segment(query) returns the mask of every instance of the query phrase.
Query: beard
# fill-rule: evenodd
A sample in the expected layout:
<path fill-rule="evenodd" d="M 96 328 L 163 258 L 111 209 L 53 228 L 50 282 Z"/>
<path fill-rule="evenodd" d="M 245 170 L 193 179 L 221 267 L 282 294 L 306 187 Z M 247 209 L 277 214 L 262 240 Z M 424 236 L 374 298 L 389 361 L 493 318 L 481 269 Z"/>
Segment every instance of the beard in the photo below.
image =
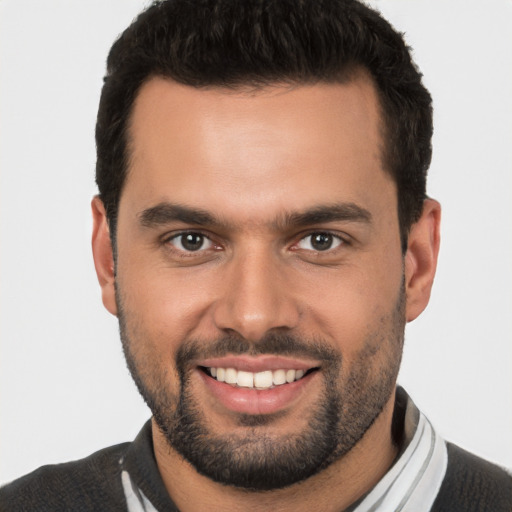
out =
<path fill-rule="evenodd" d="M 284 488 L 315 475 L 348 453 L 362 438 L 378 417 L 394 392 L 402 353 L 405 322 L 405 294 L 403 285 L 392 313 L 377 321 L 372 331 L 368 333 L 361 348 L 349 366 L 345 363 L 341 353 L 322 340 L 309 340 L 288 334 L 272 333 L 254 343 L 237 336 L 227 336 L 213 341 L 183 340 L 176 353 L 174 364 L 179 377 L 179 389 L 170 389 L 168 366 L 148 351 L 141 353 L 140 347 L 146 346 L 147 337 L 142 334 L 140 321 L 125 314 L 122 305 L 121 295 L 117 289 L 120 334 L 128 367 L 140 393 L 150 409 L 159 429 L 163 434 L 170 448 L 177 452 L 201 474 L 219 483 L 251 491 L 264 491 Z M 321 362 L 322 391 L 315 404 L 308 411 L 307 426 L 298 433 L 272 433 L 271 425 L 279 420 L 281 413 L 259 415 L 237 414 L 238 427 L 235 432 L 220 434 L 213 432 L 191 386 L 191 375 L 196 369 L 192 362 L 199 356 L 205 358 L 221 357 L 228 354 L 256 356 L 266 354 L 312 358 Z"/>

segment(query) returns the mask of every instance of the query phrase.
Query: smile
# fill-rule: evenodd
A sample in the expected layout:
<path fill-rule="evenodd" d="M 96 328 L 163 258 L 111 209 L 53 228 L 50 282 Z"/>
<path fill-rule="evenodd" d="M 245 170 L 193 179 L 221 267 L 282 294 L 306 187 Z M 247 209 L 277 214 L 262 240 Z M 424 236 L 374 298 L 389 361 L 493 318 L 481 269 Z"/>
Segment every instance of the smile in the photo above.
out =
<path fill-rule="evenodd" d="M 292 383 L 301 379 L 307 374 L 316 369 L 314 368 L 309 370 L 297 369 L 286 369 L 268 370 L 256 372 L 237 370 L 235 368 L 209 367 L 205 369 L 206 373 L 218 381 L 238 387 L 245 388 L 253 388 L 261 390 L 271 389 L 278 386 Z"/>
<path fill-rule="evenodd" d="M 206 387 L 208 391 L 227 411 L 253 415 L 270 414 L 282 411 L 302 402 L 305 389 L 316 389 L 313 383 L 317 381 L 316 377 L 322 367 L 314 362 L 296 361 L 283 357 L 263 357 L 258 359 L 228 356 L 221 358 L 208 360 L 197 366 L 197 375 Z"/>

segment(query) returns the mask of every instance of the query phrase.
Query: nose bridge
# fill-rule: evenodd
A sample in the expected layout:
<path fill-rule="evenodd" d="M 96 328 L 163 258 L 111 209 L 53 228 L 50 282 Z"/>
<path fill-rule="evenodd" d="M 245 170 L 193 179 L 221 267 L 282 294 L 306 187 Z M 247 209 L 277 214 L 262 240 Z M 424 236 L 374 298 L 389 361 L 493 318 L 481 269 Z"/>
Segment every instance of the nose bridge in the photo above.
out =
<path fill-rule="evenodd" d="M 222 291 L 215 308 L 215 322 L 218 328 L 227 331 L 235 331 L 243 337 L 249 340 L 256 341 L 273 329 L 290 329 L 296 326 L 299 318 L 299 310 L 287 285 L 285 264 L 280 257 L 264 244 L 260 243 L 235 254 L 230 263 L 226 278 L 222 285 Z"/>

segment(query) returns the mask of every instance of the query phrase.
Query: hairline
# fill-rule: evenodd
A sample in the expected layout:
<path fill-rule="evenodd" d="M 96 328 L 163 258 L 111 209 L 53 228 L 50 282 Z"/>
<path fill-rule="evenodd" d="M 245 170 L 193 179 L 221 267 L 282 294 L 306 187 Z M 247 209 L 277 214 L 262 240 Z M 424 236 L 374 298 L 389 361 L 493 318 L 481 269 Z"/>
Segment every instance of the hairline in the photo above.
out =
<path fill-rule="evenodd" d="M 390 161 L 390 145 L 392 144 L 388 117 L 384 104 L 384 98 L 376 80 L 369 69 L 362 63 L 353 62 L 345 64 L 337 75 L 331 78 L 319 78 L 303 79 L 291 77 L 287 80 L 266 80 L 257 77 L 253 79 L 248 78 L 224 84 L 220 83 L 190 84 L 176 79 L 168 74 L 152 72 L 141 82 L 135 90 L 123 131 L 124 147 L 124 160 L 123 179 L 117 198 L 115 213 L 108 221 L 111 232 L 112 245 L 115 253 L 118 212 L 124 188 L 128 178 L 133 161 L 133 143 L 132 130 L 135 107 L 142 90 L 149 82 L 157 78 L 173 83 L 199 90 L 251 95 L 259 93 L 272 88 L 280 88 L 287 87 L 291 89 L 320 84 L 347 85 L 359 80 L 365 80 L 370 83 L 376 94 L 378 118 L 378 130 L 380 137 L 379 151 L 382 170 L 391 177 L 396 187 L 396 210 L 402 246 L 408 233 L 402 233 L 402 223 L 400 217 L 399 197 L 400 191 L 397 177 L 394 173 Z M 405 247 L 401 248 L 405 252 Z"/>

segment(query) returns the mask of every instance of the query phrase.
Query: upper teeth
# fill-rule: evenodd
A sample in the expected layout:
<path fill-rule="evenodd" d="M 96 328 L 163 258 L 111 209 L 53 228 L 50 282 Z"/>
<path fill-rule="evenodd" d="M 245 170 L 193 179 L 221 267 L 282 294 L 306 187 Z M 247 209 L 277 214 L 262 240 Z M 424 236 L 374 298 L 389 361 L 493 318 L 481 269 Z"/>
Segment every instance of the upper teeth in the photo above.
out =
<path fill-rule="evenodd" d="M 238 370 L 231 368 L 212 367 L 208 369 L 210 373 L 216 380 L 241 387 L 264 389 L 268 389 L 275 386 L 293 382 L 300 379 L 304 376 L 304 370 L 299 370 L 291 369 L 287 370 L 281 369 L 273 371 L 268 370 L 256 373 Z"/>

